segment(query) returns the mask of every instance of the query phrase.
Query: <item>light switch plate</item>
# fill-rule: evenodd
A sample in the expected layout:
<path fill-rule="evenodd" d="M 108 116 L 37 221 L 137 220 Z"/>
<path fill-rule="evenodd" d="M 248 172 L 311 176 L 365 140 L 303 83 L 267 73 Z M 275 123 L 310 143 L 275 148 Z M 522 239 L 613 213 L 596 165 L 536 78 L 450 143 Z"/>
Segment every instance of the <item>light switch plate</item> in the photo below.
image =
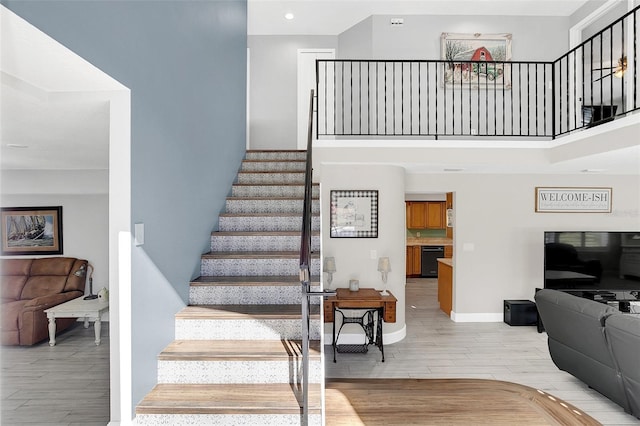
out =
<path fill-rule="evenodd" d="M 134 225 L 134 236 L 135 244 L 136 246 L 140 246 L 144 244 L 144 238 L 145 240 L 144 231 L 144 223 L 137 223 L 135 224 Z"/>

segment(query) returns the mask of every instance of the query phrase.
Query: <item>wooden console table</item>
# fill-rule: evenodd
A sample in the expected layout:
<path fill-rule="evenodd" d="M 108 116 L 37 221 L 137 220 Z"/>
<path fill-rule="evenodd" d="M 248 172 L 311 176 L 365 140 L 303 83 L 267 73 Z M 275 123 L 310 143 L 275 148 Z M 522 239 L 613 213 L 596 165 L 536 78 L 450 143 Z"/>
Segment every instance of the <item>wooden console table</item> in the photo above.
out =
<path fill-rule="evenodd" d="M 357 291 L 351 291 L 347 288 L 338 288 L 335 296 L 327 298 L 324 302 L 324 317 L 326 322 L 333 322 L 332 344 L 334 357 L 336 363 L 336 351 L 341 352 L 341 347 L 344 346 L 344 352 L 365 352 L 368 346 L 372 344 L 378 347 L 382 355 L 382 362 L 384 362 L 384 356 L 382 322 L 396 323 L 396 304 L 397 300 L 391 293 L 383 297 L 378 290 L 370 288 L 362 288 Z M 338 338 L 343 326 L 349 323 L 355 323 L 360 325 L 365 332 L 366 343 L 361 345 L 337 345 Z M 367 311 L 361 316 L 346 316 L 344 310 L 362 310 Z M 343 318 L 342 324 L 336 334 L 335 313 L 340 313 Z M 377 321 L 377 325 L 374 332 L 374 325 Z M 362 350 L 354 350 L 357 348 Z"/>

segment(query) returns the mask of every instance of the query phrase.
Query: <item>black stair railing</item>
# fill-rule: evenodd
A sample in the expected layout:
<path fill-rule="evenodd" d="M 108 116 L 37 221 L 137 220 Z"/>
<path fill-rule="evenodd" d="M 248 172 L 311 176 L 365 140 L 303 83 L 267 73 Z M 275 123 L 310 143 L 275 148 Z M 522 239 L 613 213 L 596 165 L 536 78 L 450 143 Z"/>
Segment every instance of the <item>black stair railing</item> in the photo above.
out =
<path fill-rule="evenodd" d="M 372 136 L 399 137 L 538 137 L 553 138 L 582 128 L 591 126 L 640 109 L 637 43 L 638 7 L 632 10 L 555 61 L 374 60 L 316 60 L 317 92 L 316 134 L 318 138 L 339 136 L 352 137 Z"/>

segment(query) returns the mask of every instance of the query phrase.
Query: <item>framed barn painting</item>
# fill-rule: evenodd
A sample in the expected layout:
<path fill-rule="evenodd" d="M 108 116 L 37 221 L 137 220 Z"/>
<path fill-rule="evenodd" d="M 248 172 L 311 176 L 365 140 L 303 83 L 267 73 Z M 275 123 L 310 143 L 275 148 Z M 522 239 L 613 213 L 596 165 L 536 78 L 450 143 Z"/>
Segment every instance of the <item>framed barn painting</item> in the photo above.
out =
<path fill-rule="evenodd" d="M 62 225 L 62 206 L 55 207 L 2 207 L 1 212 L 1 227 L 2 255 L 40 255 L 63 254 Z"/>
<path fill-rule="evenodd" d="M 512 37 L 511 33 L 495 34 L 489 34 L 441 33 L 441 43 L 442 59 L 447 61 L 444 65 L 444 83 L 447 87 L 456 88 L 476 88 L 481 87 L 489 89 L 511 89 L 511 64 L 507 63 L 511 61 L 511 41 Z"/>

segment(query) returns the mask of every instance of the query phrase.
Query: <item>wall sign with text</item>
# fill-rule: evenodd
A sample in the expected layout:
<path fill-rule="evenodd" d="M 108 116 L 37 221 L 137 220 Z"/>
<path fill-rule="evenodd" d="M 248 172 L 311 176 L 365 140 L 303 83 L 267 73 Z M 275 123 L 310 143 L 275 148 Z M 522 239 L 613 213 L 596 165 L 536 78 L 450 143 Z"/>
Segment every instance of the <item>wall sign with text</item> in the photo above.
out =
<path fill-rule="evenodd" d="M 602 188 L 540 187 L 535 187 L 536 199 L 535 212 L 564 212 L 573 213 L 578 212 L 601 213 L 610 213 L 612 204 L 612 188 Z"/>

